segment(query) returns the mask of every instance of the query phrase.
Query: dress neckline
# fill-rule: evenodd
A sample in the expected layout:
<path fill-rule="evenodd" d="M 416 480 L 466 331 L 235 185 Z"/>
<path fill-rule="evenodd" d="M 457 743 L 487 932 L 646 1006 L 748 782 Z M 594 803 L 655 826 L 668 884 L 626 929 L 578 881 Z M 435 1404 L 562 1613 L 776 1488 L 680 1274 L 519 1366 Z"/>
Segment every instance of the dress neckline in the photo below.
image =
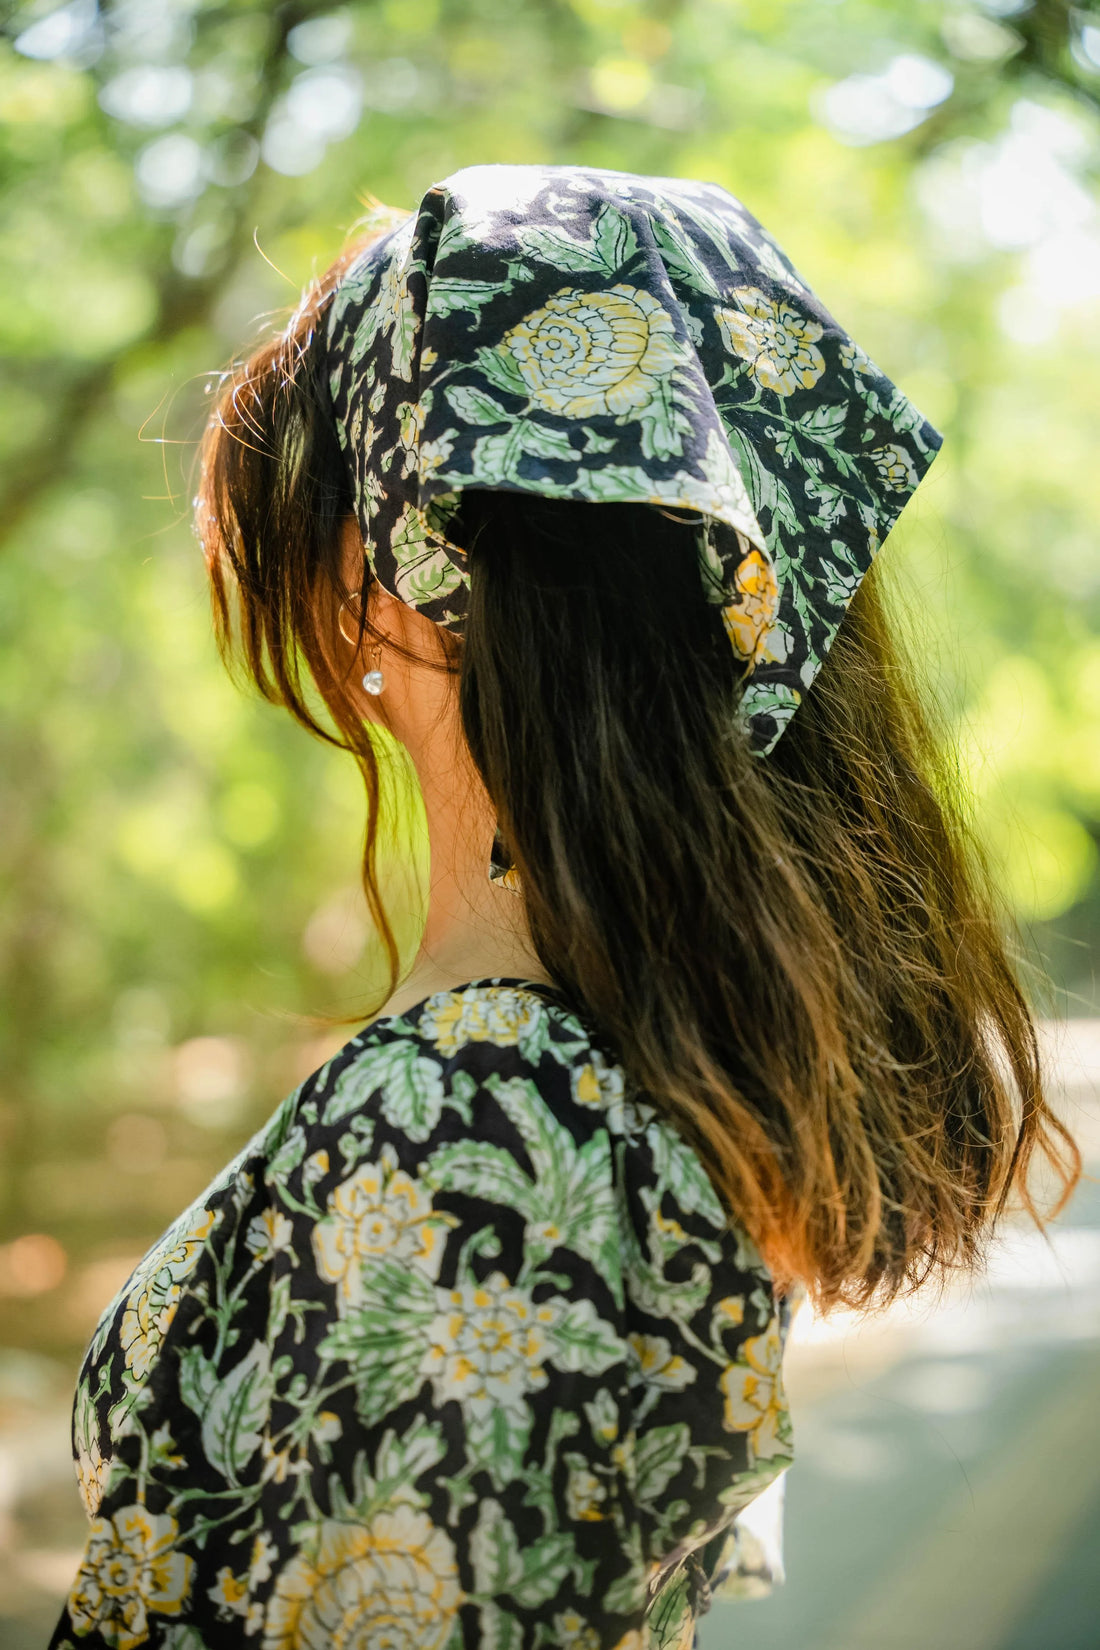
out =
<path fill-rule="evenodd" d="M 520 989 L 548 998 L 569 1012 L 577 1013 L 576 1007 L 561 989 L 541 981 L 535 981 L 517 976 L 477 976 L 463 983 L 429 992 L 400 1011 L 382 1014 L 367 1023 L 357 1035 L 361 1037 L 381 1026 L 394 1021 L 406 1019 L 416 1014 L 434 997 L 461 994 L 472 989 L 483 989 L 495 987 Z"/>

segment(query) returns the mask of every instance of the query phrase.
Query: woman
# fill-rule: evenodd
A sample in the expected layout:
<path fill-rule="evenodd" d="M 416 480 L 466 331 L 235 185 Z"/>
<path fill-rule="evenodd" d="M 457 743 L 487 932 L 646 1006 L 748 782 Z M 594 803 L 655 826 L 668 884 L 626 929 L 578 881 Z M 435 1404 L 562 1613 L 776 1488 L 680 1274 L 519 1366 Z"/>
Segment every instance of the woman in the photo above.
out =
<path fill-rule="evenodd" d="M 432 188 L 417 213 L 370 226 L 305 298 L 285 332 L 227 374 L 203 447 L 198 516 L 225 654 L 237 613 L 243 656 L 261 692 L 355 755 L 369 798 L 363 884 L 392 972 L 372 1020 L 304 1084 L 152 1251 L 104 1315 L 80 1377 L 74 1434 L 92 1533 L 54 1644 L 420 1649 L 689 1646 L 713 1592 L 747 1563 L 736 1518 L 793 1458 L 780 1359 L 794 1298 L 869 1307 L 974 1266 L 1011 1192 L 1028 1208 L 1027 1165 L 1038 1147 L 1072 1188 L 1080 1160 L 1044 1101 L 1034 1029 L 920 703 L 888 628 L 872 560 L 940 439 L 829 316 L 758 223 L 717 186 L 566 167 L 475 167 Z M 411 753 L 424 793 L 433 865 L 427 927 L 404 975 L 375 880 L 375 845 L 389 780 L 378 724 Z M 307 701 L 302 662 L 336 724 L 326 730 Z"/>

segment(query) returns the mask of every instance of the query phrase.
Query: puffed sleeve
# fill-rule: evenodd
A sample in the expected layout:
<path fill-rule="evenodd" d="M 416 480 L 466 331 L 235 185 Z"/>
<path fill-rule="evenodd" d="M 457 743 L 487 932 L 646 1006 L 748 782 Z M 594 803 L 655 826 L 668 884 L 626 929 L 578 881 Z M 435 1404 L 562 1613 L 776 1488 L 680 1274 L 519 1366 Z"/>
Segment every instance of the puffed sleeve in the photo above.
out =
<path fill-rule="evenodd" d="M 162 1646 L 176 1650 L 384 1643 L 406 1650 L 637 1650 L 661 1584 L 759 1484 L 769 1436 L 776 1462 L 785 1420 L 759 1384 L 768 1366 L 766 1290 L 752 1256 L 726 1243 L 672 1134 L 629 1131 L 619 1075 L 589 1046 L 576 1018 L 549 1010 L 528 992 L 440 993 L 410 1019 L 352 1041 L 304 1087 L 215 1197 L 208 1197 L 200 1246 L 173 1273 L 154 1268 L 172 1306 L 126 1410 L 126 1426 L 56 1644 Z M 97 1400 L 118 1408 L 119 1321 L 100 1330 Z M 670 1648 L 679 1641 L 662 1630 L 645 1642 Z"/>

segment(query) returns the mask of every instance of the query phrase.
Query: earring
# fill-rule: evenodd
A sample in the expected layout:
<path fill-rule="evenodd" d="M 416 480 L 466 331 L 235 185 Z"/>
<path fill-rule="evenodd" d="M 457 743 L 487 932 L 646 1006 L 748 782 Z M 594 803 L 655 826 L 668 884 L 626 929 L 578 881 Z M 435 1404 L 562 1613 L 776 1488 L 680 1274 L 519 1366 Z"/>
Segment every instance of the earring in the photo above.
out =
<path fill-rule="evenodd" d="M 378 695 L 383 691 L 384 677 L 380 665 L 381 644 L 376 642 L 369 649 L 370 667 L 361 680 L 365 691 L 374 696 Z M 337 620 L 340 631 L 349 645 L 355 645 L 359 638 L 348 635 L 343 622 L 344 614 L 347 609 L 347 603 L 341 603 Z"/>
<path fill-rule="evenodd" d="M 370 649 L 370 667 L 362 679 L 362 685 L 365 691 L 374 696 L 381 694 L 384 686 L 384 677 L 380 665 L 381 646 L 376 642 Z"/>

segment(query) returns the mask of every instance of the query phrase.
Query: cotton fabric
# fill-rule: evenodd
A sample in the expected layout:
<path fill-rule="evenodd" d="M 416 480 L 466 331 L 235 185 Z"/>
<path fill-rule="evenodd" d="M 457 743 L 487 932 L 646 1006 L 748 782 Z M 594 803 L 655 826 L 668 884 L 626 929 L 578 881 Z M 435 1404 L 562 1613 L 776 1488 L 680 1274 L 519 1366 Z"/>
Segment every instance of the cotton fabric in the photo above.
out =
<path fill-rule="evenodd" d="M 493 976 L 374 1021 L 294 1091 L 264 1128 L 152 1249 L 103 1315 L 79 1377 L 73 1440 L 91 1533 L 51 1648 L 308 1650 L 688 1650 L 714 1590 L 766 1588 L 768 1577 L 736 1516 L 791 1463 L 793 1437 L 780 1366 L 790 1317 L 749 1237 L 726 1218 L 698 1157 L 636 1092 L 584 1016 L 550 986 Z"/>
<path fill-rule="evenodd" d="M 327 386 L 371 569 L 384 588 L 445 628 L 461 634 L 470 591 L 466 551 L 446 536 L 464 487 L 496 488 L 598 502 L 647 502 L 698 516 L 701 579 L 748 678 L 738 710 L 757 754 L 771 750 L 814 680 L 858 584 L 942 442 L 939 434 L 828 312 L 766 230 L 742 203 L 716 184 L 581 167 L 488 165 L 465 168 L 431 187 L 412 214 L 389 213 L 390 228 L 346 270 L 332 301 L 324 343 Z"/>

